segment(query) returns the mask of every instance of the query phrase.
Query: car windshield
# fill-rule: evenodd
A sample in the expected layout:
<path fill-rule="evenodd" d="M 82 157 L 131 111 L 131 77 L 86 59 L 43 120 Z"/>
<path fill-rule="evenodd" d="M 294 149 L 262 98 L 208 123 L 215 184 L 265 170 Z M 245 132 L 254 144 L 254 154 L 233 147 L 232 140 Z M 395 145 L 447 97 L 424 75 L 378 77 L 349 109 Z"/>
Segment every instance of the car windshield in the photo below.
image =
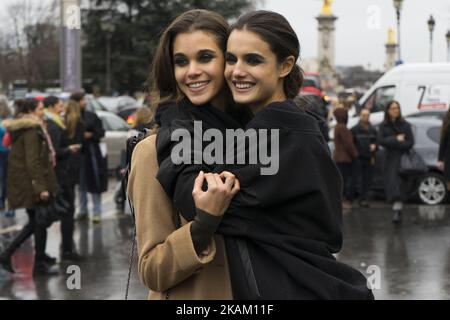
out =
<path fill-rule="evenodd" d="M 100 115 L 102 121 L 105 129 L 109 131 L 128 131 L 129 128 L 127 124 L 124 120 L 119 117 L 114 115 L 115 114 L 104 114 Z"/>

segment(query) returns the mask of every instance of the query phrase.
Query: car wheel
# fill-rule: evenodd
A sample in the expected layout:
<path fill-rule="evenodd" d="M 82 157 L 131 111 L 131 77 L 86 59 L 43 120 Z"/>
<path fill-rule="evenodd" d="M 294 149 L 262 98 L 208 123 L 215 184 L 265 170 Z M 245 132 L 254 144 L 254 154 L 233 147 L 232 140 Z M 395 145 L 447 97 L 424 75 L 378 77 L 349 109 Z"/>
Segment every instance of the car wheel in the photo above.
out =
<path fill-rule="evenodd" d="M 447 191 L 445 179 L 441 175 L 434 173 L 427 173 L 419 179 L 418 183 L 417 192 L 418 197 L 421 202 L 425 204 L 431 205 L 435 205 L 443 203 L 447 198 Z"/>

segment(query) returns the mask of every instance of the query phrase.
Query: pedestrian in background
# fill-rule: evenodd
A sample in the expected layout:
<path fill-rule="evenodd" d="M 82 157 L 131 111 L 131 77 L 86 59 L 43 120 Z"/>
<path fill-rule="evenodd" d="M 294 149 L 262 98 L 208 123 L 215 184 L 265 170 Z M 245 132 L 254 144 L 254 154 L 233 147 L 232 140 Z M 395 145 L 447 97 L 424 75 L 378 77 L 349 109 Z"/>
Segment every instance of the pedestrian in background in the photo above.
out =
<path fill-rule="evenodd" d="M 385 148 L 385 156 L 383 164 L 384 179 L 386 198 L 388 202 L 393 204 L 393 223 L 401 223 L 402 219 L 403 202 L 407 199 L 407 179 L 399 174 L 401 156 L 409 151 L 414 146 L 414 139 L 410 124 L 402 117 L 401 113 L 400 104 L 396 101 L 391 101 L 386 105 L 384 119 L 379 128 L 378 137 L 379 144 Z"/>
<path fill-rule="evenodd" d="M 105 133 L 102 123 L 98 116 L 93 112 L 86 110 L 87 103 L 84 92 L 76 92 L 71 95 L 70 99 L 78 103 L 82 120 L 84 125 L 84 133 L 82 147 L 82 154 L 80 166 L 79 195 L 79 203 L 80 207 L 79 211 L 78 220 L 84 220 L 89 216 L 88 205 L 88 201 L 87 192 L 91 193 L 93 201 L 93 211 L 92 222 L 97 223 L 101 221 L 101 213 L 102 209 L 101 202 L 101 193 L 107 191 L 107 164 L 106 155 L 102 155 L 100 147 L 100 139 L 104 137 Z"/>
<path fill-rule="evenodd" d="M 371 185 L 373 172 L 375 163 L 375 155 L 377 148 L 377 132 L 370 122 L 370 111 L 367 109 L 362 109 L 359 116 L 360 120 L 358 124 L 351 129 L 356 148 L 358 152 L 358 156 L 355 161 L 354 166 L 352 184 L 353 191 L 352 194 L 355 195 L 359 185 L 360 186 L 359 199 L 359 205 L 362 207 L 369 207 L 368 197 Z"/>
<path fill-rule="evenodd" d="M 11 261 L 12 254 L 34 233 L 35 243 L 35 257 L 33 275 L 47 274 L 45 275 L 57 274 L 58 270 L 54 266 L 56 259 L 49 256 L 45 253 L 47 238 L 47 226 L 37 222 L 35 207 L 39 203 L 49 201 L 50 196 L 55 196 L 58 190 L 57 182 L 54 170 L 56 163 L 55 152 L 43 121 L 44 109 L 42 102 L 31 99 L 17 102 L 15 119 L 3 121 L 6 129 L 10 132 L 12 144 L 11 152 L 9 156 L 7 197 L 9 206 L 13 208 L 25 208 L 29 218 L 28 222 L 15 238 L 0 255 L 0 265 L 9 272 L 14 272 Z"/>
<path fill-rule="evenodd" d="M 8 146 L 3 143 L 3 139 L 8 135 L 7 131 L 2 124 L 3 120 L 10 119 L 11 117 L 11 111 L 8 105 L 8 102 L 6 98 L 0 95 L 0 210 L 5 210 L 3 214 L 7 217 L 11 217 L 15 216 L 15 210 L 6 209 L 6 203 L 7 181 L 7 171 L 8 157 L 10 150 L 10 146 Z"/>
<path fill-rule="evenodd" d="M 334 132 L 334 149 L 333 158 L 343 178 L 344 185 L 343 192 L 344 198 L 342 202 L 343 209 L 350 209 L 354 196 L 352 193 L 352 183 L 353 161 L 358 157 L 358 153 L 354 143 L 351 131 L 346 127 L 348 120 L 348 112 L 346 108 L 335 108 L 334 115 L 337 122 Z"/>
<path fill-rule="evenodd" d="M 73 247 L 74 219 L 74 211 L 75 189 L 70 177 L 69 160 L 81 151 L 81 143 L 73 144 L 70 143 L 65 124 L 60 116 L 64 108 L 62 101 L 58 98 L 54 96 L 49 96 L 44 99 L 44 105 L 46 109 L 45 114 L 45 118 L 48 132 L 52 140 L 57 160 L 55 169 L 57 178 L 61 191 L 61 196 L 70 204 L 69 209 L 61 217 L 61 226 L 62 244 L 61 257 L 62 261 L 77 261 L 81 260 L 81 256 L 76 251 Z"/>
<path fill-rule="evenodd" d="M 449 139 L 450 131 L 449 129 L 450 125 L 450 109 L 448 110 L 445 116 L 441 130 L 440 144 L 439 148 L 438 159 L 438 165 L 437 163 L 439 169 L 444 172 L 444 176 L 447 183 L 447 190 L 450 190 L 450 137 Z"/>

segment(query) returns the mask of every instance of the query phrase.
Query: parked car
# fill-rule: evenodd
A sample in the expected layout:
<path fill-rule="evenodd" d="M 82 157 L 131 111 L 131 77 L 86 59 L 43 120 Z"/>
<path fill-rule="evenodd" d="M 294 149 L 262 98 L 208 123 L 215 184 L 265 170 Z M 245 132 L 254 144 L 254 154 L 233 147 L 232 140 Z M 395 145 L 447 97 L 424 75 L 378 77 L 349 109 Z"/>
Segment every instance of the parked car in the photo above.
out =
<path fill-rule="evenodd" d="M 445 179 L 442 172 L 437 167 L 440 136 L 440 132 L 442 124 L 442 120 L 430 117 L 417 117 L 414 116 L 405 118 L 411 125 L 415 141 L 414 150 L 421 156 L 428 168 L 428 172 L 420 176 L 410 177 L 408 195 L 410 200 L 418 201 L 424 204 L 433 205 L 441 204 L 446 202 L 448 195 Z M 372 191 L 376 197 L 384 198 L 383 162 L 384 158 L 384 149 L 380 147 L 376 155 L 376 161 L 372 184 Z M 371 123 L 378 129 L 380 122 L 376 123 Z M 329 145 L 332 152 L 334 145 L 331 141 Z"/>
<path fill-rule="evenodd" d="M 110 96 L 102 96 L 98 98 L 98 100 L 103 106 L 105 106 L 108 111 L 116 113 L 122 110 L 134 107 L 135 108 L 139 107 L 138 106 L 138 101 L 132 97 L 128 96 L 108 97 Z"/>
<path fill-rule="evenodd" d="M 108 167 L 108 171 L 112 171 L 116 170 L 121 166 L 122 162 L 123 155 L 125 151 L 127 138 L 128 138 L 128 132 L 130 128 L 125 121 L 116 115 L 110 112 L 104 111 L 97 111 L 96 113 L 101 120 L 105 131 L 105 136 L 101 141 L 106 143 L 107 149 Z"/>

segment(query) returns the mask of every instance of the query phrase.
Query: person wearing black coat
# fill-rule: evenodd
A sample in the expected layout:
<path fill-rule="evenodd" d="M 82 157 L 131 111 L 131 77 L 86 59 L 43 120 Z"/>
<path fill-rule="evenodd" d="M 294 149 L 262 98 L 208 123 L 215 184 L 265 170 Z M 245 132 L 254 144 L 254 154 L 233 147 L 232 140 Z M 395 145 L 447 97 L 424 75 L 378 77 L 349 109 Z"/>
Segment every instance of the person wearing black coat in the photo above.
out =
<path fill-rule="evenodd" d="M 63 105 L 61 100 L 53 96 L 49 96 L 44 99 L 44 106 L 46 107 L 45 118 L 48 132 L 54 147 L 56 158 L 56 165 L 55 170 L 58 182 L 61 189 L 61 196 L 66 200 L 69 205 L 69 209 L 61 218 L 61 224 L 62 246 L 61 259 L 64 261 L 78 261 L 82 258 L 73 247 L 74 220 L 75 206 L 75 185 L 73 179 L 71 179 L 71 170 L 70 165 L 74 162 L 70 160 L 80 152 L 81 144 L 74 144 L 70 143 L 66 128 L 66 126 L 60 116 L 63 110 Z"/>
<path fill-rule="evenodd" d="M 359 123 L 352 128 L 351 131 L 356 148 L 358 152 L 358 156 L 356 160 L 353 172 L 352 187 L 352 194 L 355 195 L 359 184 L 361 187 L 359 194 L 359 202 L 361 207 L 368 207 L 369 203 L 367 202 L 372 180 L 375 161 L 375 153 L 377 149 L 377 130 L 370 124 L 370 111 L 366 109 L 362 109 L 359 115 L 360 119 Z"/>
<path fill-rule="evenodd" d="M 407 179 L 399 174 L 401 156 L 410 150 L 414 145 L 414 137 L 412 133 L 411 125 L 405 120 L 401 116 L 400 104 L 396 101 L 392 101 L 387 104 L 385 111 L 385 118 L 379 128 L 378 137 L 378 141 L 381 146 L 385 148 L 385 155 L 383 161 L 384 182 L 386 198 L 388 202 L 393 204 L 393 223 L 400 223 L 402 219 L 403 202 L 407 199 Z"/>
<path fill-rule="evenodd" d="M 444 172 L 444 176 L 447 182 L 447 189 L 450 190 L 450 136 L 449 138 L 450 132 L 449 128 L 450 124 L 450 110 L 447 112 L 442 124 L 440 143 L 438 157 L 438 168 Z"/>
<path fill-rule="evenodd" d="M 73 93 L 70 99 L 78 102 L 81 112 L 81 116 L 84 126 L 84 137 L 81 151 L 82 157 L 80 167 L 79 196 L 80 204 L 80 209 L 78 219 L 81 220 L 88 218 L 88 205 L 87 192 L 92 194 L 94 207 L 92 220 L 95 224 L 101 221 L 101 193 L 107 191 L 107 184 L 108 180 L 107 171 L 107 158 L 102 153 L 100 146 L 100 140 L 104 137 L 105 133 L 102 122 L 98 116 L 93 112 L 86 110 L 87 102 L 83 93 Z"/>
<path fill-rule="evenodd" d="M 237 193 L 223 217 L 219 219 L 209 216 L 211 225 L 219 224 L 218 231 L 225 239 L 234 299 L 374 299 L 364 276 L 358 271 L 336 260 L 333 254 L 339 251 L 342 245 L 342 180 L 314 115 L 299 107 L 291 100 L 296 96 L 301 85 L 301 71 L 296 63 L 299 53 L 299 44 L 294 31 L 281 15 L 266 11 L 255 11 L 242 16 L 232 28 L 228 44 L 228 56 L 225 76 L 236 103 L 248 106 L 255 116 L 245 127 L 250 132 L 270 132 L 271 146 L 280 146 L 271 156 L 278 154 L 279 161 L 275 171 L 267 175 L 261 174 L 261 169 L 268 167 L 260 163 L 230 164 L 216 164 L 212 169 L 214 173 L 232 172 L 240 182 L 241 191 Z M 195 207 L 193 212 L 191 200 L 183 198 L 201 166 L 190 163 L 181 165 L 175 163 L 169 159 L 174 146 L 169 134 L 184 124 L 176 120 L 170 123 L 171 130 L 163 125 L 158 133 L 157 146 L 160 167 L 157 177 L 162 186 L 186 220 L 197 220 L 201 209 L 202 197 L 217 191 L 208 184 L 202 187 L 205 175 L 200 171 L 192 192 Z M 242 151 L 246 155 L 265 146 L 259 142 L 248 146 L 244 150 L 234 149 L 237 160 Z M 207 122 L 212 113 L 207 114 L 208 110 L 198 110 L 198 119 Z M 202 172 L 212 168 L 205 164 Z M 252 30 L 252 20 L 258 27 Z M 236 147 L 233 142 L 225 148 Z M 265 36 L 273 31 L 276 35 Z M 185 192 L 177 192 L 180 187 Z"/>

